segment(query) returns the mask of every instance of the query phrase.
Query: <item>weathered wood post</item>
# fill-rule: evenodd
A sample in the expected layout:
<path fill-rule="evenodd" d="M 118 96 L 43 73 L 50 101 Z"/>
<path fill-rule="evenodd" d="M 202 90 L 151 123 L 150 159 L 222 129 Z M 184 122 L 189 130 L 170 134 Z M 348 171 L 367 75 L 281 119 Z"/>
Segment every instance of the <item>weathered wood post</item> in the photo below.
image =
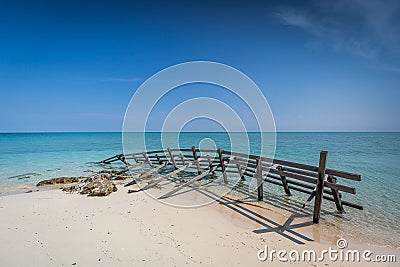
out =
<path fill-rule="evenodd" d="M 321 151 L 320 154 L 319 164 L 318 173 L 318 178 L 317 182 L 315 200 L 314 205 L 313 222 L 315 223 L 319 223 L 323 193 L 324 182 L 325 178 L 326 165 L 327 161 L 327 156 L 328 152 L 326 151 Z"/>
<path fill-rule="evenodd" d="M 262 172 L 262 162 L 260 158 L 258 157 L 256 160 L 257 169 L 256 170 L 257 187 L 258 193 L 258 200 L 261 201 L 263 200 L 263 189 Z"/>
<path fill-rule="evenodd" d="M 159 164 L 161 165 L 163 162 L 157 153 L 156 155 L 155 153 L 155 156 Z"/>
<path fill-rule="evenodd" d="M 217 150 L 217 152 L 218 154 L 221 167 L 224 181 L 227 185 L 228 182 L 228 179 L 227 178 L 225 166 L 223 158 L 222 151 L 219 147 Z"/>
<path fill-rule="evenodd" d="M 152 167 L 153 167 L 153 165 L 150 160 L 146 152 L 142 152 L 143 157 L 144 157 L 146 162 Z"/>
<path fill-rule="evenodd" d="M 236 162 L 236 166 L 238 170 L 239 175 L 241 180 L 245 180 L 244 175 L 242 169 L 242 168 L 238 162 Z"/>
<path fill-rule="evenodd" d="M 129 165 L 127 162 L 125 157 L 124 154 L 120 154 L 116 157 L 121 161 L 126 165 Z"/>
<path fill-rule="evenodd" d="M 207 154 L 206 157 L 208 161 L 209 166 L 209 170 L 213 169 L 213 166 L 210 155 Z M 213 171 L 212 173 L 214 174 L 216 172 Z"/>
<path fill-rule="evenodd" d="M 284 188 L 285 192 L 287 196 L 291 196 L 291 194 L 288 183 L 287 184 L 286 176 L 281 174 L 280 175 L 280 179 L 281 177 L 282 184 Z M 277 169 L 277 170 L 282 171 L 282 166 L 278 166 Z"/>
<path fill-rule="evenodd" d="M 177 169 L 177 166 L 175 161 L 174 156 L 172 153 L 171 149 L 169 148 L 167 148 L 167 150 L 171 159 L 171 161 L 175 169 Z"/>
<path fill-rule="evenodd" d="M 192 146 L 191 148 L 194 160 L 198 171 L 198 175 L 200 175 L 201 174 L 200 165 L 198 161 L 198 157 L 197 155 L 195 146 Z"/>
<path fill-rule="evenodd" d="M 333 195 L 337 210 L 341 213 L 345 211 L 344 210 L 342 203 L 340 194 L 338 190 L 332 188 L 331 190 L 332 194 Z M 332 183 L 335 184 L 337 183 L 337 179 L 334 177 L 330 175 L 329 174 L 327 181 Z"/>
<path fill-rule="evenodd" d="M 183 166 L 186 165 L 185 157 L 184 157 L 182 153 L 180 153 L 179 156 L 181 160 Z"/>

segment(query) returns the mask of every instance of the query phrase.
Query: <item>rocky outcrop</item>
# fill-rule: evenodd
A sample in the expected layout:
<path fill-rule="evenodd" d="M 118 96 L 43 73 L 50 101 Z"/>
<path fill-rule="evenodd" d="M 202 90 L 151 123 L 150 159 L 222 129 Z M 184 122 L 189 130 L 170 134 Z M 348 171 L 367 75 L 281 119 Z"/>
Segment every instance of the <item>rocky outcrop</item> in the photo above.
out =
<path fill-rule="evenodd" d="M 89 178 L 85 178 L 82 182 L 77 185 L 70 186 L 62 188 L 63 192 L 73 193 L 77 193 L 86 194 L 90 196 L 106 196 L 118 190 L 117 189 L 116 185 L 110 180 L 110 176 L 107 174 L 98 174 Z"/>
<path fill-rule="evenodd" d="M 61 188 L 64 192 L 73 193 L 77 193 L 86 194 L 90 196 L 106 196 L 118 190 L 112 180 L 124 180 L 126 175 L 119 171 L 111 170 L 103 170 L 89 177 L 63 177 L 44 180 L 38 183 L 37 186 L 53 185 L 58 184 L 62 184 L 79 183 L 75 185 L 65 186 Z"/>
<path fill-rule="evenodd" d="M 110 179 L 108 175 L 103 175 L 101 174 L 94 177 L 87 178 L 83 185 L 81 190 L 80 193 L 85 194 L 87 194 L 91 196 L 106 196 L 112 193 L 113 192 L 117 191 L 117 189 L 115 185 Z"/>
<path fill-rule="evenodd" d="M 120 170 L 103 170 L 98 173 L 103 174 L 108 174 L 110 175 L 110 179 L 115 180 L 124 180 L 128 177 L 127 176 L 124 170 L 118 171 Z"/>
<path fill-rule="evenodd" d="M 39 184 L 38 182 L 36 186 L 40 187 L 41 186 L 49 185 L 60 184 L 66 184 L 79 182 L 79 179 L 75 177 L 58 177 L 60 178 L 56 178 L 40 181 Z"/>

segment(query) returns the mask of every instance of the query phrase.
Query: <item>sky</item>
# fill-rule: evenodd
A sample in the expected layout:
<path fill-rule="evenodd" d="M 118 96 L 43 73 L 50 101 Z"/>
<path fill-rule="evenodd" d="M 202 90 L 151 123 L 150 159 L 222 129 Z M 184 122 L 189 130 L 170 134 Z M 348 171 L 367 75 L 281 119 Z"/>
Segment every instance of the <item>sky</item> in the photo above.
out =
<path fill-rule="evenodd" d="M 173 65 L 190 61 L 211 61 L 226 64 L 244 73 L 257 84 L 267 100 L 274 117 L 277 131 L 400 131 L 400 1 L 343 0 L 333 1 L 169 1 L 17 1 L 0 1 L 0 132 L 18 132 L 121 131 L 126 108 L 134 94 L 145 81 L 158 72 Z M 193 97 L 212 97 L 223 101 L 241 114 L 248 112 L 246 105 L 223 89 L 210 85 L 191 84 L 177 89 L 157 103 L 148 130 L 158 131 L 166 116 L 176 105 Z M 187 130 L 221 130 L 217 123 L 198 118 L 185 126 Z M 250 117 L 249 130 L 257 130 L 252 125 Z"/>

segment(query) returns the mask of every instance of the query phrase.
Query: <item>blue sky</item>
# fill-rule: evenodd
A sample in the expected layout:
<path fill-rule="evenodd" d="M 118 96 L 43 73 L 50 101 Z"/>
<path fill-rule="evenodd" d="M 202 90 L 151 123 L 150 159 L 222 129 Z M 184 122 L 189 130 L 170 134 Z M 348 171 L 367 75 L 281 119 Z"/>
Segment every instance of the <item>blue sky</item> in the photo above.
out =
<path fill-rule="evenodd" d="M 266 97 L 274 115 L 277 131 L 400 131 L 400 96 L 400 2 L 396 1 L 275 1 L 218 1 L 170 1 L 166 3 L 151 1 L 16 1 L 0 1 L 0 132 L 71 131 L 121 131 L 125 109 L 140 84 L 157 72 L 174 64 L 196 60 L 208 60 L 227 64 L 247 74 L 260 88 Z M 222 92 L 216 93 L 213 88 L 193 85 L 183 96 L 170 97 L 158 106 L 159 112 L 168 113 L 174 104 L 193 96 L 213 96 L 224 99 L 238 110 L 242 110 L 241 104 Z M 216 130 L 215 126 L 199 121 L 188 130 Z"/>

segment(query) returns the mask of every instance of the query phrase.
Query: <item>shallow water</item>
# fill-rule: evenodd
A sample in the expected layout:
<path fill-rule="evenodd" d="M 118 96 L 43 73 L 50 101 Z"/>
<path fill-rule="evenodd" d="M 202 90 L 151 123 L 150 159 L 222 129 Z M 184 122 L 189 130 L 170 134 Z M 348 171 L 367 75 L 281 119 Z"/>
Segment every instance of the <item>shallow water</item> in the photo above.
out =
<path fill-rule="evenodd" d="M 335 216 L 335 204 L 327 201 L 323 201 L 323 219 L 321 223 L 335 228 L 340 232 L 381 245 L 400 246 L 400 203 L 399 199 L 400 183 L 400 133 L 278 133 L 276 138 L 277 142 L 275 157 L 281 159 L 314 165 L 318 165 L 319 153 L 322 149 L 329 151 L 328 160 L 328 168 L 362 174 L 362 181 L 358 182 L 340 179 L 340 183 L 356 186 L 357 192 L 356 196 L 345 194 L 344 199 L 363 205 L 365 210 L 360 211 L 347 207 L 344 216 Z M 121 133 L 26 133 L 22 134 L 0 134 L 0 188 L 28 185 L 32 185 L 43 179 L 64 176 L 79 176 L 91 170 L 96 170 L 100 168 L 95 162 L 123 152 Z M 210 140 L 214 140 L 215 146 L 225 149 L 233 147 L 235 151 L 246 152 L 247 140 L 243 134 L 231 134 L 234 140 L 243 140 L 243 143 L 230 144 L 229 134 L 223 133 L 181 133 L 178 143 L 182 147 L 189 147 L 193 145 L 197 147 L 210 147 L 214 145 Z M 293 192 L 293 196 L 287 199 L 281 186 L 269 185 L 265 187 L 266 205 L 287 206 L 295 206 L 305 201 L 308 196 L 301 193 Z M 149 150 L 161 148 L 160 133 L 146 133 L 146 145 Z M 259 133 L 250 133 L 250 153 L 257 154 L 260 150 L 260 140 L 271 136 L 261 137 Z M 138 152 L 141 147 L 139 133 L 129 135 L 131 142 L 129 148 Z M 166 143 L 173 141 L 176 136 L 172 134 L 166 136 Z"/>

